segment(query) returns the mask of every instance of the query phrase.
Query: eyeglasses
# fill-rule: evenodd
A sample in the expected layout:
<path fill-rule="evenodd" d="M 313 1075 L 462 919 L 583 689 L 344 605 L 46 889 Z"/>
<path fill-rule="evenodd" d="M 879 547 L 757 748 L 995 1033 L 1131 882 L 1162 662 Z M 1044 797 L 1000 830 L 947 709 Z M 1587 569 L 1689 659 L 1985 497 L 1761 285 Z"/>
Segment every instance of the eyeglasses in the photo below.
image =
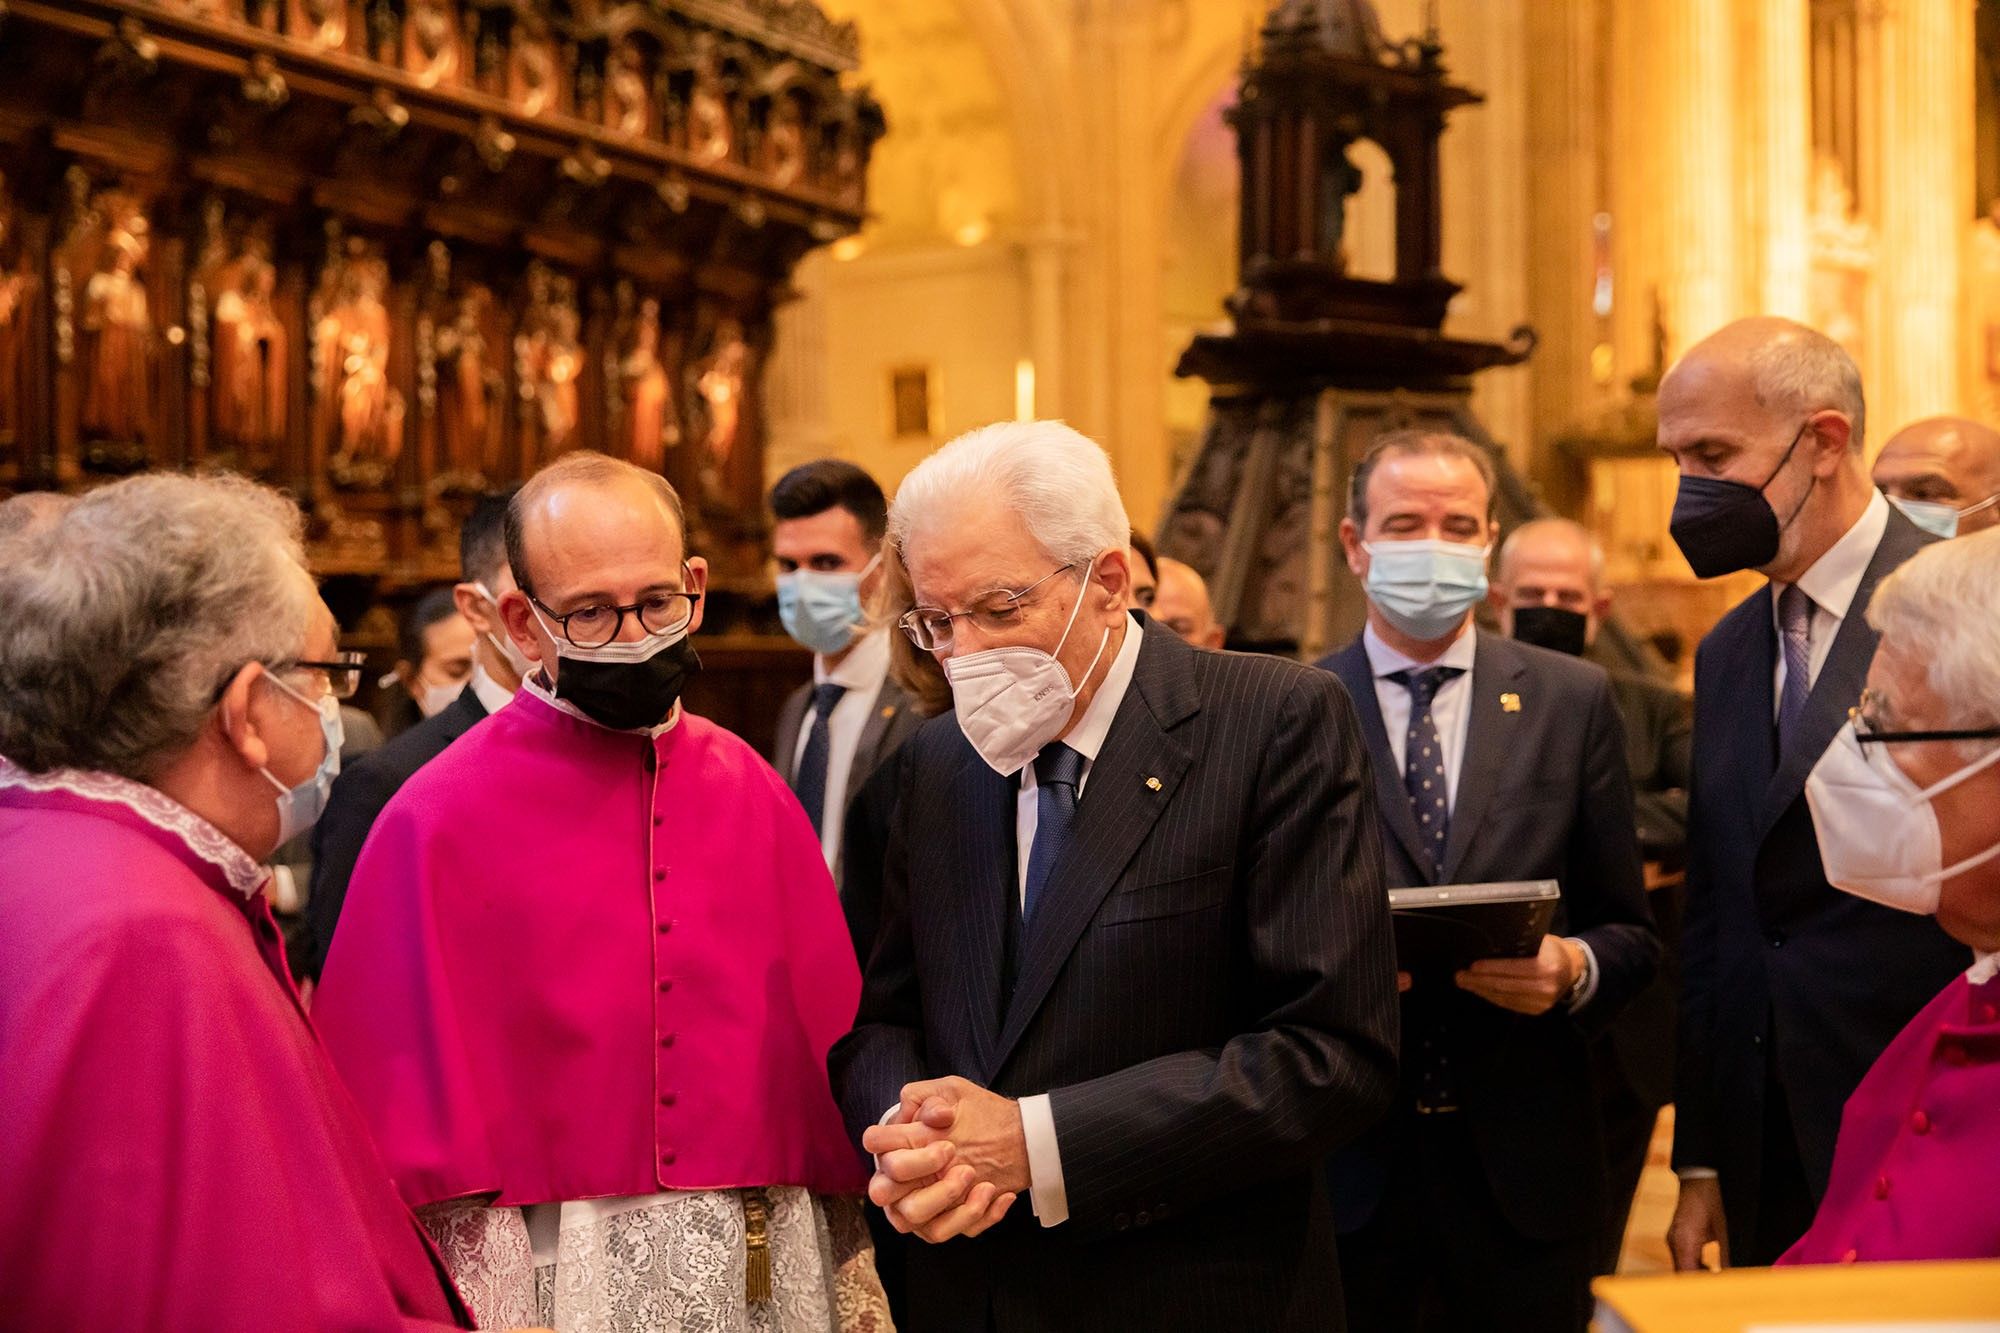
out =
<path fill-rule="evenodd" d="M 1884 695 L 1872 687 L 1863 690 L 1859 704 L 1849 710 L 1849 718 L 1855 728 L 1857 740 L 1863 743 L 1912 743 L 2000 739 L 2000 726 L 1983 728 L 1899 731 L 1881 729 L 1883 721 L 1893 717 Z"/>
<path fill-rule="evenodd" d="M 273 672 L 310 671 L 320 674 L 326 682 L 328 693 L 337 700 L 351 699 L 359 689 L 365 658 L 361 651 L 338 651 L 332 661 L 300 660 L 272 664 L 269 669 Z"/>
<path fill-rule="evenodd" d="M 608 645 L 620 636 L 626 615 L 634 615 L 648 636 L 663 636 L 684 630 L 691 622 L 702 593 L 663 591 L 650 593 L 639 601 L 629 605 L 599 604 L 587 605 L 565 614 L 554 611 L 532 594 L 523 591 L 531 603 L 548 619 L 555 623 L 566 640 L 579 649 L 593 649 Z"/>
<path fill-rule="evenodd" d="M 983 634 L 1003 634 L 1019 624 L 1022 602 L 1044 583 L 1076 567 L 1075 561 L 1054 570 L 1018 592 L 996 591 L 985 595 L 970 609 L 953 613 L 937 608 L 916 607 L 905 613 L 897 623 L 919 649 L 930 652 L 947 650 L 954 640 L 954 621 L 966 619 Z"/>

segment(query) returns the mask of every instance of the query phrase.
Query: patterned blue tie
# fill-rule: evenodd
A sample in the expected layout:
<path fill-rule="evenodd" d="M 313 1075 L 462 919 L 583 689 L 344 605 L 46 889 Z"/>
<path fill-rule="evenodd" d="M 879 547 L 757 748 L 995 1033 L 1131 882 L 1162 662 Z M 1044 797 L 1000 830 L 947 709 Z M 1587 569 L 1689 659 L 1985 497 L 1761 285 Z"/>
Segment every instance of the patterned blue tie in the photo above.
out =
<path fill-rule="evenodd" d="M 1429 843 L 1434 872 L 1442 874 L 1448 840 L 1450 817 L 1447 777 L 1442 742 L 1430 709 L 1441 685 L 1463 674 L 1463 669 L 1449 666 L 1393 672 L 1387 678 L 1403 685 L 1410 692 L 1411 704 L 1405 751 L 1404 784 L 1420 832 Z"/>
<path fill-rule="evenodd" d="M 1084 757 L 1077 751 L 1058 741 L 1044 746 L 1034 762 L 1037 784 L 1037 823 L 1029 859 L 1022 913 L 1023 925 L 1031 922 L 1041 895 L 1066 846 L 1078 804 L 1078 786 L 1084 770 Z"/>
<path fill-rule="evenodd" d="M 811 721 L 807 743 L 794 777 L 794 790 L 810 819 L 816 833 L 822 832 L 830 752 L 830 714 L 846 690 L 846 686 L 829 682 L 816 685 L 810 705 Z"/>
<path fill-rule="evenodd" d="M 1798 584 L 1791 584 L 1784 588 L 1777 600 L 1785 674 L 1778 715 L 1778 738 L 1781 747 L 1790 736 L 1803 712 L 1810 689 L 1810 632 L 1813 601 Z"/>

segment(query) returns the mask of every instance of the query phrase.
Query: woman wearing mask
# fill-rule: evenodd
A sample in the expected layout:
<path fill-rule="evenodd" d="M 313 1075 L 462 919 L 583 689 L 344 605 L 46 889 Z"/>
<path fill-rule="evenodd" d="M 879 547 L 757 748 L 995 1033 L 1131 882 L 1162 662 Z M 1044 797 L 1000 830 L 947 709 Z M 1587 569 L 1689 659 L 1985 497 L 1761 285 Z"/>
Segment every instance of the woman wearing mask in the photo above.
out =
<path fill-rule="evenodd" d="M 100 488 L 0 548 L 0 922 L 0 1316 L 0 1330 L 469 1328 L 470 1317 L 401 1201 L 296 1001 L 265 895 L 265 857 L 316 819 L 338 766 L 341 700 L 354 692 L 360 659 L 336 650 L 333 621 L 302 564 L 300 513 L 288 499 L 243 480 L 147 474 Z"/>
<path fill-rule="evenodd" d="M 1806 789 L 1829 881 L 1847 892 L 1906 911 L 1935 915 L 1942 929 L 1972 948 L 1975 963 L 1922 1011 L 1881 1055 L 1845 1107 L 1829 1186 L 1811 1230 L 1778 1261 L 1784 1263 L 2000 1258 L 2000 1046 L 2000 529 L 1928 547 L 1880 584 L 1867 613 L 1882 637 L 1860 707 L 1812 774 Z"/>

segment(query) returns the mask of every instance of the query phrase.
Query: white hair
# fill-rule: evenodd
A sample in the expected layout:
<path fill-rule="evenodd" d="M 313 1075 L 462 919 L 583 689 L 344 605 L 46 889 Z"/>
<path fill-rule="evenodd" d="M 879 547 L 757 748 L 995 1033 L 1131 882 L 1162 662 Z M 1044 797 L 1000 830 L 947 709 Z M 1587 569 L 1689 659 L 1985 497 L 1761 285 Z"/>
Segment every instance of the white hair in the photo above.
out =
<path fill-rule="evenodd" d="M 1096 443 L 1061 421 L 1001 422 L 960 435 L 919 464 L 901 483 L 888 518 L 888 538 L 899 552 L 906 552 L 913 533 L 926 528 L 952 507 L 982 501 L 1002 505 L 1018 514 L 1043 553 L 1056 562 L 1084 564 L 1109 549 L 1125 549 L 1132 531 L 1108 457 Z"/>
<path fill-rule="evenodd" d="M 239 477 L 156 473 L 132 477 L 89 492 L 46 521 L 7 540 L 0 564 L 0 754 L 34 772 L 66 767 L 99 770 L 145 782 L 193 743 L 229 678 L 247 662 L 279 663 L 301 653 L 317 592 L 303 564 L 301 515 L 291 499 Z"/>
<path fill-rule="evenodd" d="M 1974 729 L 2000 725 L 2000 529 L 1991 529 L 1926 547 L 1882 581 L 1870 600 L 1866 618 L 1882 635 L 1883 644 L 1910 661 L 1926 663 L 1927 684 L 1947 710 L 1946 729 Z M 1968 758 L 1991 748 L 1991 741 L 1962 744 Z"/>
<path fill-rule="evenodd" d="M 1585 526 L 1575 520 L 1559 517 L 1544 517 L 1527 521 L 1514 528 L 1502 542 L 1496 567 L 1503 578 L 1508 577 L 1510 560 L 1526 536 L 1541 531 L 1561 531 L 1572 535 L 1584 544 L 1588 553 L 1590 583 L 1593 591 L 1603 591 L 1606 559 L 1602 543 Z"/>
<path fill-rule="evenodd" d="M 1851 423 L 1849 451 L 1862 451 L 1865 426 L 1865 401 L 1860 371 L 1850 355 L 1836 341 L 1814 330 L 1799 325 L 1757 347 L 1747 358 L 1757 402 L 1783 414 L 1802 418 L 1814 412 L 1830 409 L 1846 414 Z"/>

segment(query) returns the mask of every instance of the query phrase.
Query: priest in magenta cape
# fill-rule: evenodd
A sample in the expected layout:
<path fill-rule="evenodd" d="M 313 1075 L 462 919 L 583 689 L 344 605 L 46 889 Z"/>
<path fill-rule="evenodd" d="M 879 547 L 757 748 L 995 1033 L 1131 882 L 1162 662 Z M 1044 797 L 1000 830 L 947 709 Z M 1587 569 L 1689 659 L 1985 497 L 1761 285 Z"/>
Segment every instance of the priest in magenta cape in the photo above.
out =
<path fill-rule="evenodd" d="M 516 496 L 507 521 L 510 561 L 522 586 L 501 604 L 517 643 L 540 664 L 518 696 L 415 775 L 385 809 L 359 858 L 313 1014 L 407 1201 L 419 1207 L 481 1316 L 575 1328 L 833 1328 L 843 1279 L 873 1280 L 857 1211 L 829 1210 L 820 1196 L 860 1193 L 865 1178 L 830 1095 L 824 1057 L 854 1016 L 860 980 L 835 891 L 808 820 L 776 774 L 741 739 L 680 709 L 706 568 L 684 557 L 678 499 L 662 478 L 600 455 L 573 452 L 542 471 Z"/>
<path fill-rule="evenodd" d="M 310 822 L 338 764 L 341 698 L 354 690 L 360 667 L 336 657 L 333 621 L 302 565 L 299 511 L 283 497 L 240 480 L 146 474 L 97 489 L 30 533 L 0 538 L 0 599 L 10 627 L 0 634 L 0 1329 L 8 1333 L 314 1333 L 471 1327 L 470 1318 L 376 1153 L 362 1119 L 315 1039 L 288 975 L 260 861 Z"/>

